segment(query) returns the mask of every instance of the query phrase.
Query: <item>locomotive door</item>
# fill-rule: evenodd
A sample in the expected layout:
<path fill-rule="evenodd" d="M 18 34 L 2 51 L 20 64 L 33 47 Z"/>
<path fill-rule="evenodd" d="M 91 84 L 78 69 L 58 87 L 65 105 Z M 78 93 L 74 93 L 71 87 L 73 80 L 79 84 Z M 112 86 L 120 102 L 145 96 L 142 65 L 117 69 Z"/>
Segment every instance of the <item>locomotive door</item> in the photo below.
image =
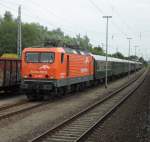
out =
<path fill-rule="evenodd" d="M 67 59 L 66 72 L 66 77 L 69 77 L 69 55 L 67 55 Z"/>

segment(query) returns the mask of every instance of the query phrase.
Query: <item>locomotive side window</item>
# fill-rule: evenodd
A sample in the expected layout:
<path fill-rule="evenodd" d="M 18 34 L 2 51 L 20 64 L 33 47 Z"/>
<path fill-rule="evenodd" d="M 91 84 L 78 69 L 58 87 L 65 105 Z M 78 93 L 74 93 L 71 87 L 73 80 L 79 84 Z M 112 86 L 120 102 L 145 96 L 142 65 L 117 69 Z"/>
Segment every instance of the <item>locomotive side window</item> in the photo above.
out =
<path fill-rule="evenodd" d="M 50 53 L 35 53 L 31 52 L 33 53 L 29 52 L 27 53 L 26 54 L 26 62 L 29 63 L 53 63 L 54 61 L 54 57 L 55 59 L 54 53 L 48 52 Z"/>
<path fill-rule="evenodd" d="M 61 63 L 65 62 L 64 61 L 64 53 L 62 53 L 61 56 Z"/>

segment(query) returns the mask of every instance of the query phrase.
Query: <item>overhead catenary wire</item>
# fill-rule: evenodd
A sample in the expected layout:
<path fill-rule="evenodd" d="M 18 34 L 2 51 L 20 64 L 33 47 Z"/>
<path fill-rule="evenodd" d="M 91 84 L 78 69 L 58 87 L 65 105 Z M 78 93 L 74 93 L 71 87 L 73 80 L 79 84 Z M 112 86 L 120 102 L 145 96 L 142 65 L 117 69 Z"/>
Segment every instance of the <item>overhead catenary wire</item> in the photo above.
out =
<path fill-rule="evenodd" d="M 60 27 L 65 31 L 70 32 L 68 33 L 73 33 L 74 35 L 78 35 L 80 33 L 81 35 L 80 30 L 73 30 L 74 28 L 78 28 L 72 25 L 74 24 L 69 24 L 69 21 L 68 21 L 60 16 L 54 13 L 53 11 L 46 7 L 47 8 L 43 7 L 40 7 L 42 6 L 38 3 L 34 1 L 30 1 L 30 5 L 32 2 L 33 7 L 38 11 L 40 10 L 43 15 L 47 15 L 47 17 L 49 16 L 49 14 L 53 16 L 58 21 L 55 25 L 52 20 L 50 22 L 49 18 L 47 18 L 46 18 L 43 16 L 37 16 L 39 15 L 33 16 L 31 15 L 30 10 L 27 6 L 22 5 L 23 17 L 25 16 L 28 18 L 29 17 L 32 19 L 36 19 L 37 22 L 37 20 L 42 21 L 46 21 L 47 24 L 46 24 L 49 28 L 49 25 L 55 28 L 56 26 L 56 28 Z M 83 33 L 97 33 L 101 34 L 101 32 L 99 32 L 96 30 L 91 30 L 87 29 L 84 27 L 81 28 L 86 32 Z M 19 4 L 14 1 L 10 1 L 11 5 L 12 6 L 9 6 L 9 10 L 10 9 L 11 9 L 10 7 L 12 7 L 13 4 L 16 8 L 18 5 Z M 9 4 L 8 2 L 7 5 L 9 5 Z M 28 16 L 26 16 L 27 14 Z M 65 20 L 65 24 L 64 22 Z"/>
<path fill-rule="evenodd" d="M 9 6 L 4 4 L 0 2 L 0 5 L 2 8 L 11 9 L 12 11 L 17 13 L 17 9 L 15 9 L 11 7 L 9 7 Z"/>
<path fill-rule="evenodd" d="M 131 26 L 126 22 L 127 21 L 122 18 L 122 17 L 117 9 L 116 6 L 113 5 L 110 1 L 110 0 L 108 0 L 109 1 L 108 3 L 109 5 L 112 8 L 113 12 L 115 12 L 115 13 L 118 16 L 118 18 L 124 26 L 125 25 L 128 31 L 129 30 L 132 31 L 133 29 L 131 28 Z M 110 2 L 110 3 L 109 2 Z"/>
<path fill-rule="evenodd" d="M 25 17 L 30 17 L 32 19 L 36 19 L 36 20 L 38 19 L 40 21 L 44 21 L 48 24 L 45 25 L 49 26 L 49 25 L 53 27 L 57 27 L 55 28 L 61 27 L 66 31 L 71 32 L 69 33 L 74 33 L 75 35 L 80 34 L 73 31 L 75 30 L 72 30 L 73 26 L 71 27 L 70 25 L 70 27 L 66 25 L 62 24 L 56 26 L 56 24 L 53 24 L 51 20 L 50 22 L 49 19 L 45 19 L 44 17 L 39 17 L 38 15 L 34 16 L 31 16 L 31 13 L 29 13 L 29 9 L 26 9 L 26 7 L 22 6 L 23 8 L 22 7 L 23 15 L 24 18 L 24 15 L 28 15 Z M 53 16 L 58 17 L 57 19 L 61 19 L 63 20 L 63 18 L 61 18 L 61 17 L 57 15 L 53 12 L 50 10 L 46 8 L 43 9 L 39 7 L 41 6 L 36 2 L 30 1 L 31 3 L 37 6 L 36 8 L 40 9 L 40 10 L 44 15 L 50 12 Z M 85 29 L 85 30 L 87 34 L 87 31 L 91 33 L 97 33 L 102 34 L 102 33 L 95 30 L 95 31 L 87 29 Z M 19 5 L 13 1 L 13 3 L 11 0 L 11 5 L 13 4 L 14 5 L 17 7 Z M 13 6 L 10 6 L 8 7 L 7 5 L 7 8 L 12 9 L 11 7 Z M 102 12 L 102 11 L 101 9 L 97 7 L 98 10 Z M 91 0 L 91 1 L 93 4 L 95 3 Z M 81 28 L 84 29 L 84 28 L 85 27 Z M 65 19 L 64 21 L 66 21 Z"/>
<path fill-rule="evenodd" d="M 98 10 L 101 15 L 101 16 L 105 15 L 105 12 L 101 9 L 103 8 L 99 8 L 101 7 L 97 5 L 93 0 L 89 0 L 89 1 L 93 6 L 94 7 Z M 111 22 L 114 28 L 116 28 L 116 30 L 118 30 L 122 35 L 126 37 L 128 35 L 122 31 L 116 23 L 112 20 L 112 22 Z"/>
<path fill-rule="evenodd" d="M 89 0 L 90 3 L 103 15 L 104 15 L 104 13 L 102 9 L 98 6 L 97 6 L 93 0 Z"/>
<path fill-rule="evenodd" d="M 26 17 L 30 17 L 32 19 L 36 19 L 36 22 L 38 18 L 38 21 L 44 21 L 48 24 L 46 24 L 48 27 L 51 26 L 54 28 L 58 28 L 62 26 L 61 25 L 57 25 L 53 23 L 51 23 L 53 22 L 48 19 L 43 18 L 45 17 L 39 17 L 37 14 L 35 17 L 30 15 L 32 14 L 27 11 L 29 10 L 24 7 L 23 8 L 23 9 L 22 9 L 23 13 L 23 17 L 26 16 Z M 12 7 L 7 4 L 7 5 L 0 2 L 1 6 L 7 9 L 11 10 L 16 13 L 17 13 L 17 9 L 12 8 Z M 75 34 L 75 35 L 79 34 L 65 27 L 63 27 L 64 30 Z M 24 10 L 23 11 L 24 8 L 25 9 L 27 10 Z M 17 3 L 16 6 L 17 8 Z"/>
<path fill-rule="evenodd" d="M 72 29 L 74 28 L 78 28 L 72 25 L 74 24 L 70 22 L 72 21 L 69 21 L 68 17 L 67 19 L 63 17 L 62 19 L 62 17 L 58 15 L 54 12 L 48 8 L 43 7 L 43 9 L 37 1 L 36 2 L 32 0 L 29 1 L 34 5 L 36 5 L 38 9 L 44 10 L 45 13 L 47 13 L 47 12 L 54 16 L 56 18 L 57 18 L 58 21 L 62 23 L 63 23 L 65 24 L 60 24 L 64 27 L 70 29 L 73 31 Z M 90 30 L 88 26 L 88 30 L 85 26 L 83 27 L 84 26 L 80 27 L 81 28 L 85 31 L 86 34 L 87 32 L 90 33 L 88 32 L 93 33 L 101 33 L 96 30 Z"/>

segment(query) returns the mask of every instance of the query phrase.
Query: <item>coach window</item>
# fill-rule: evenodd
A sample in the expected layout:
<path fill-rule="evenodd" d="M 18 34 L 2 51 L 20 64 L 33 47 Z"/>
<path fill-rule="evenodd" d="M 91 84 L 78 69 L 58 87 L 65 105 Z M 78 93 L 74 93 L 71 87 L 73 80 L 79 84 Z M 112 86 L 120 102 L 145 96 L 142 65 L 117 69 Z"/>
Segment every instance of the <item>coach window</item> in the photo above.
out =
<path fill-rule="evenodd" d="M 64 61 L 64 53 L 62 53 L 61 56 L 61 63 L 65 62 Z"/>

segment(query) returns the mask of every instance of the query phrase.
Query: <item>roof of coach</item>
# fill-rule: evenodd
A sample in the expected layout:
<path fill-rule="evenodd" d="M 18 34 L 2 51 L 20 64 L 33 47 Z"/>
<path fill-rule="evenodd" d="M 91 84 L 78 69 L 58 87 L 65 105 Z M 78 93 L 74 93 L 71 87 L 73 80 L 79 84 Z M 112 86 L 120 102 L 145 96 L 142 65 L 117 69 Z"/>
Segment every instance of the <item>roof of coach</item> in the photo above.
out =
<path fill-rule="evenodd" d="M 123 59 L 116 58 L 112 57 L 108 57 L 108 61 L 112 62 L 116 62 L 129 63 L 129 62 L 131 63 L 142 64 L 139 62 L 135 61 L 131 61 Z M 91 54 L 94 58 L 95 60 L 100 61 L 105 61 L 106 60 L 106 56 L 103 56 Z"/>

